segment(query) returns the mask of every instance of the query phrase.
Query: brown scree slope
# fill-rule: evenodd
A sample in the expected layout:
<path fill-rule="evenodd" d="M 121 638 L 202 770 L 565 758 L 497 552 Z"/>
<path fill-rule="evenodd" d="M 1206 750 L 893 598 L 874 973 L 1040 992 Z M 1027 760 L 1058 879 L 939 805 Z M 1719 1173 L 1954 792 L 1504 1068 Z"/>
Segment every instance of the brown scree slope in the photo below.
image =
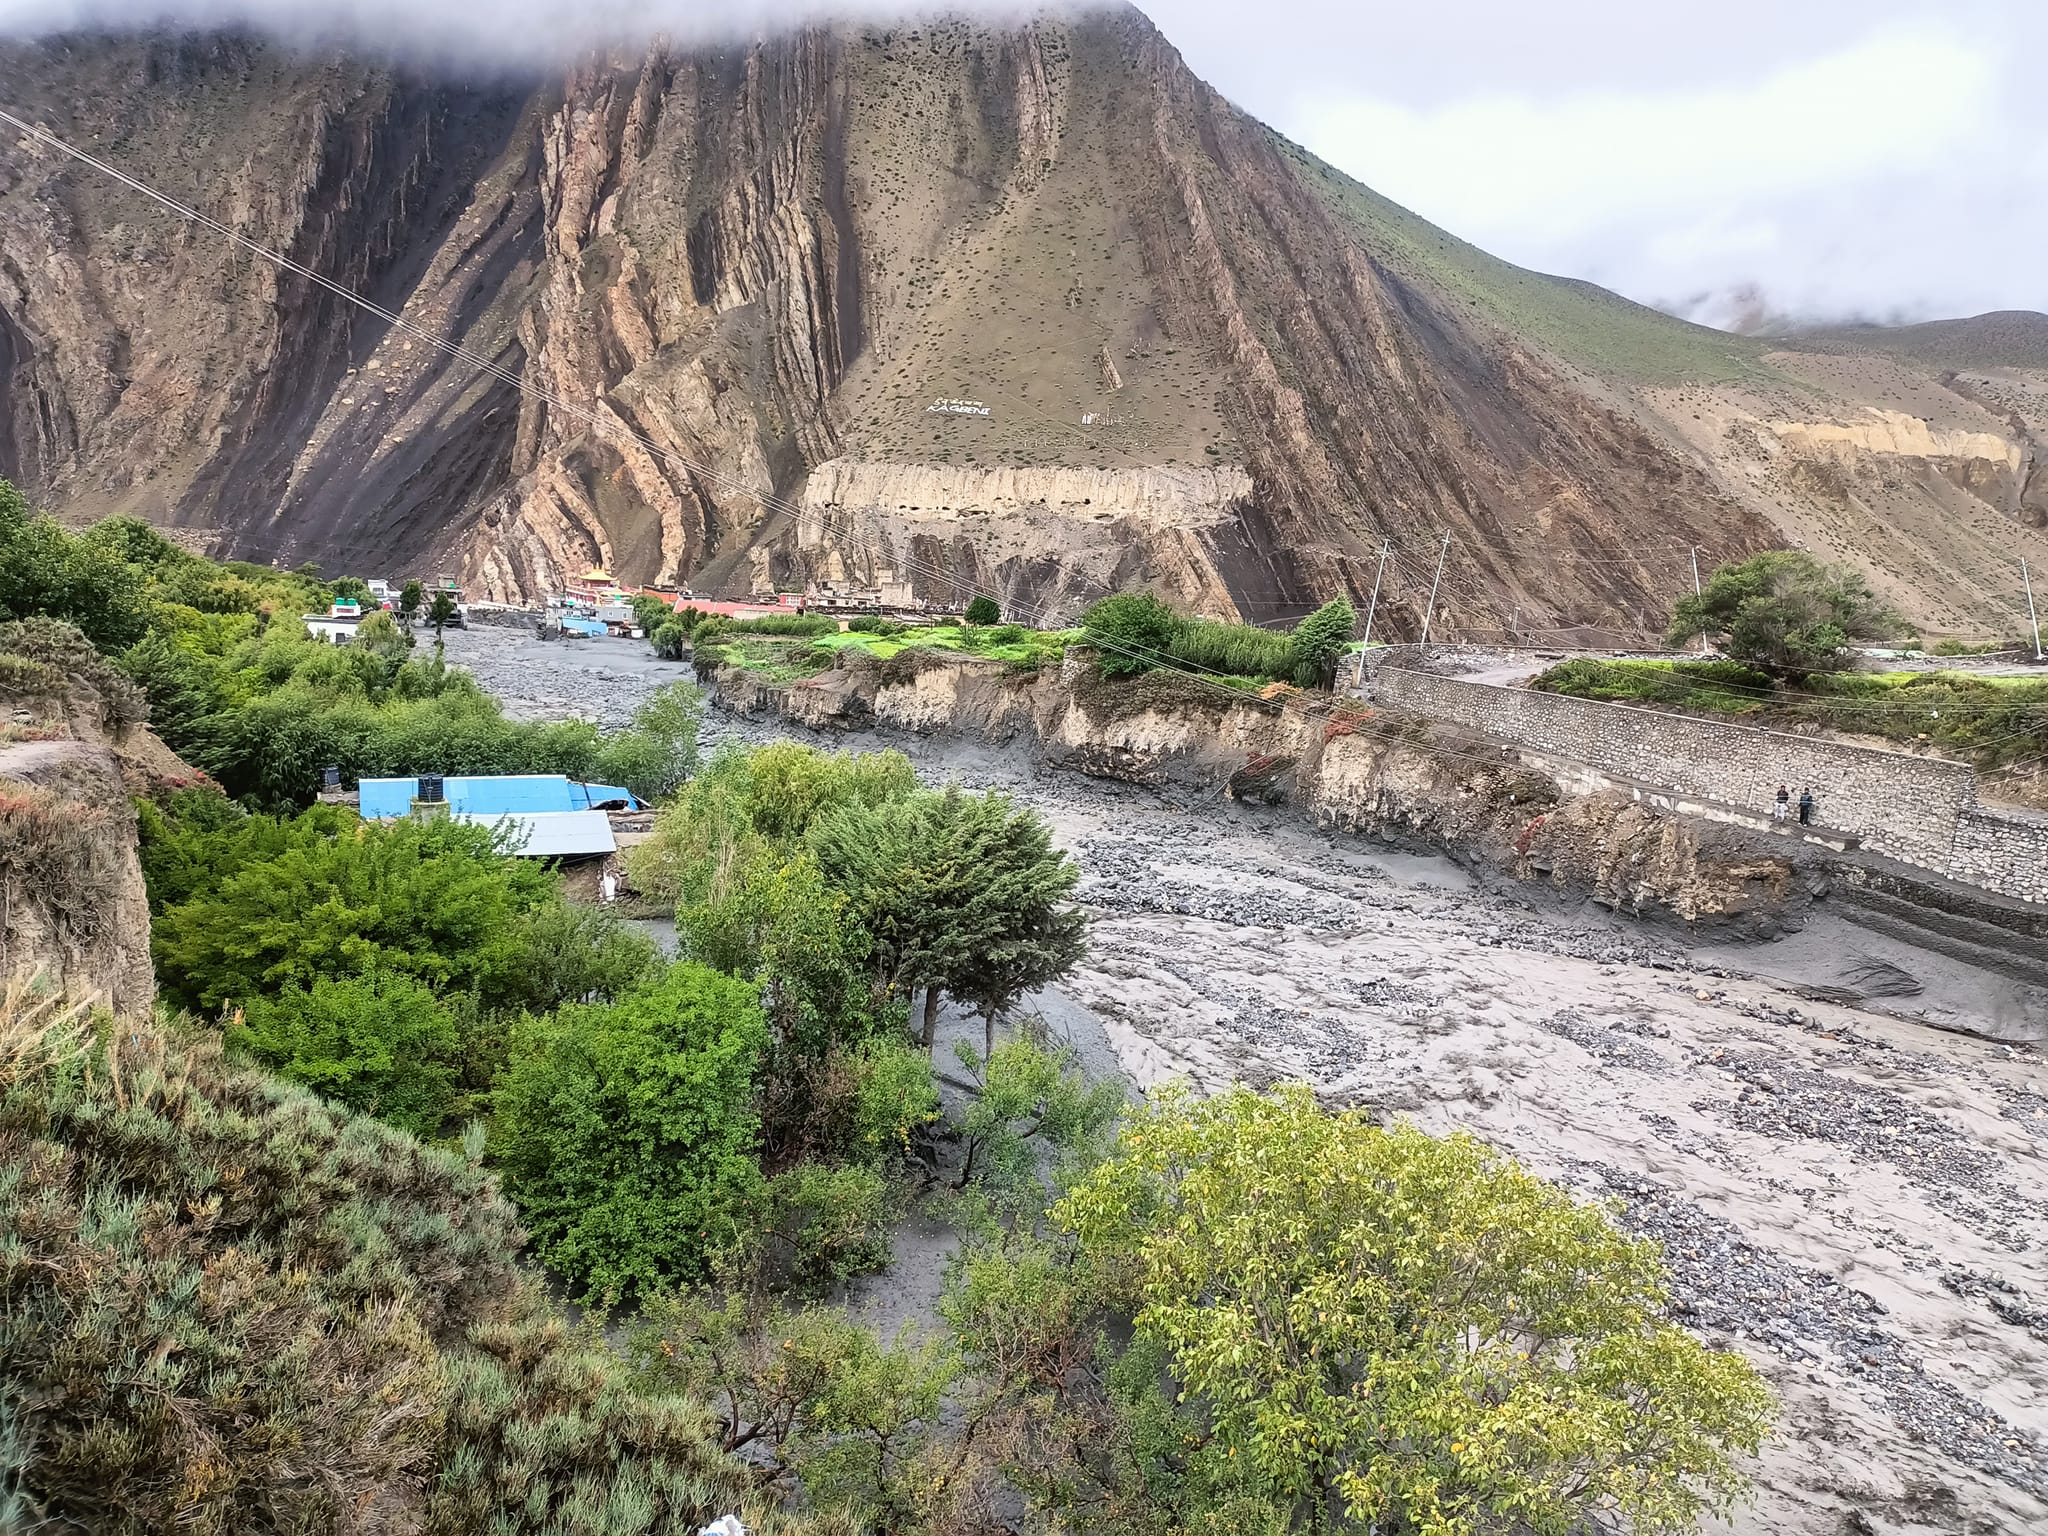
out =
<path fill-rule="evenodd" d="M 216 531 L 222 552 L 373 572 L 459 571 L 479 596 L 531 596 L 594 560 L 623 578 L 735 590 L 894 567 L 940 597 L 987 588 L 1018 608 L 1065 614 L 1099 592 L 1148 582 L 1206 610 L 1270 621 L 1371 581 L 1383 538 L 1395 541 L 1382 624 L 1413 633 L 1441 535 L 1452 539 L 1438 632 L 1653 625 L 1703 545 L 1710 560 L 1787 541 L 1857 558 L 1930 631 L 2009 628 L 2018 602 L 2017 555 L 2048 550 L 2031 434 L 2048 371 L 2001 353 L 1977 370 L 1851 340 L 1761 342 L 1698 329 L 1593 288 L 1501 264 L 1348 181 L 1217 97 L 1138 12 L 1122 8 L 992 29 L 959 21 L 811 30 L 750 44 L 585 59 L 555 79 L 470 81 L 221 35 L 76 36 L 0 48 L 10 107 L 602 420 L 565 413 L 249 257 L 41 146 L 0 141 L 0 469 L 69 517 L 123 511 Z M 982 402 L 987 416 L 929 409 L 954 398 Z"/>

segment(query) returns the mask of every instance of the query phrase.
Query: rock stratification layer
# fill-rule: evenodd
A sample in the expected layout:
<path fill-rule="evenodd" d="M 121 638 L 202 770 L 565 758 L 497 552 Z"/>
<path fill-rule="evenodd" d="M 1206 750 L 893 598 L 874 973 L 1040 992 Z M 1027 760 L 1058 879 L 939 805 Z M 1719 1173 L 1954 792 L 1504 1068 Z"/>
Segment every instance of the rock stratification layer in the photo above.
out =
<path fill-rule="evenodd" d="M 892 568 L 938 598 L 991 589 L 1015 612 L 1058 614 L 1111 587 L 1150 583 L 1209 610 L 1278 619 L 1347 588 L 1362 599 L 1388 549 L 1380 617 L 1389 634 L 1419 629 L 1433 560 L 1449 539 L 1437 632 L 1643 630 L 1690 580 L 1690 564 L 1787 541 L 1868 558 L 1885 590 L 1931 629 L 2000 626 L 2017 610 L 2017 552 L 2047 553 L 2031 446 L 2048 394 L 2030 354 L 1931 359 L 1854 339 L 1761 343 L 1701 330 L 1589 287 L 1510 268 L 1383 201 L 1227 104 L 1136 11 L 1121 9 L 986 27 L 958 21 L 816 28 L 739 45 L 589 57 L 547 80 L 465 79 L 220 35 L 75 36 L 0 48 L 16 111 L 400 314 L 397 326 L 247 255 L 33 141 L 0 144 L 0 468 L 67 515 L 127 511 L 217 532 L 218 548 L 258 559 L 462 575 L 481 596 L 531 596 L 592 561 L 627 579 L 727 589 Z M 1033 475 L 1088 477 L 1081 501 L 1002 498 Z"/>

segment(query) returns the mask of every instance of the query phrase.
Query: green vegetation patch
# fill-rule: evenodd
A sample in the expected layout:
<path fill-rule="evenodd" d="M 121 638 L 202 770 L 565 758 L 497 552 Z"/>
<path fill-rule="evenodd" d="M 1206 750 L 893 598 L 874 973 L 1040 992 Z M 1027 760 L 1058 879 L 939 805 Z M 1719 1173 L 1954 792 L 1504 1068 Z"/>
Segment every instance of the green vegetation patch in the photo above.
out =
<path fill-rule="evenodd" d="M 1834 733 L 1876 736 L 1909 748 L 1929 746 L 1988 771 L 2048 753 L 2048 680 L 2016 676 L 1983 676 L 1959 672 L 1828 673 L 1810 676 L 1797 685 L 1778 683 L 1768 674 L 1732 662 L 1602 661 L 1580 659 L 1558 664 L 1533 681 L 1532 688 L 1579 697 L 1634 702 L 1697 713 L 1739 717 L 1747 723 L 1782 729 L 1818 727 Z"/>

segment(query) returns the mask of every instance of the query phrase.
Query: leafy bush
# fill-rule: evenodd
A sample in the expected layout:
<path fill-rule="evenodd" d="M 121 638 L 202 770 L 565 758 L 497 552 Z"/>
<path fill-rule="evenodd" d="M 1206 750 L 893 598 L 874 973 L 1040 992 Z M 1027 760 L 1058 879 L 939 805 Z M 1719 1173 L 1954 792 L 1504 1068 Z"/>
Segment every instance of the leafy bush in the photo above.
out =
<path fill-rule="evenodd" d="M 1097 650 L 1097 670 L 1105 677 L 1136 675 L 1149 670 L 1165 661 L 1186 622 L 1171 608 L 1150 593 L 1127 593 L 1110 596 L 1091 606 L 1083 616 L 1082 626 L 1087 642 Z"/>
<path fill-rule="evenodd" d="M 453 1104 L 459 1043 L 455 1021 L 447 1008 L 429 991 L 406 976 L 372 974 L 344 977 L 318 976 L 309 987 L 291 983 L 274 997 L 253 997 L 239 1010 L 225 1037 L 230 1050 L 336 1102 L 424 1138 L 440 1134 Z"/>
<path fill-rule="evenodd" d="M 660 950 L 651 938 L 623 924 L 606 909 L 550 898 L 516 918 L 504 962 L 486 977 L 491 1006 L 507 1010 L 547 1012 L 566 1002 L 611 1002 L 655 980 L 662 966 Z"/>
<path fill-rule="evenodd" d="M 999 605 L 992 597 L 977 595 L 967 604 L 964 615 L 964 622 L 970 626 L 986 626 L 998 624 L 1001 616 Z"/>
<path fill-rule="evenodd" d="M 650 642 L 656 656 L 662 659 L 675 660 L 681 657 L 688 643 L 689 633 L 683 625 L 672 619 L 667 619 L 648 631 Z"/>
<path fill-rule="evenodd" d="M 642 800 L 653 801 L 672 795 L 695 770 L 703 695 L 688 683 L 676 681 L 654 690 L 635 710 L 630 728 L 605 739 L 591 764 L 592 776 L 603 782 L 622 785 Z"/>
<path fill-rule="evenodd" d="M 768 1284 L 804 1295 L 822 1295 L 842 1287 L 849 1279 L 885 1268 L 889 1257 L 887 1225 L 898 1209 L 889 1184 L 881 1173 L 864 1165 L 802 1162 L 764 1182 L 740 1231 L 734 1259 L 751 1284 Z"/>
<path fill-rule="evenodd" d="M 0 623 L 41 617 L 76 626 L 96 647 L 115 653 L 140 640 L 149 622 L 149 608 L 143 593 L 145 574 L 121 558 L 122 546 L 117 536 L 96 542 L 70 537 L 49 518 L 32 516 L 18 489 L 0 478 Z"/>
<path fill-rule="evenodd" d="M 1322 606 L 1299 622 L 1290 638 L 1294 657 L 1294 680 L 1303 687 L 1328 687 L 1332 683 L 1338 662 L 1348 649 L 1356 623 L 1356 615 L 1348 599 L 1340 597 Z"/>
<path fill-rule="evenodd" d="M 11 1256 L 0 1272 L 0 1406 L 7 1419 L 7 1475 L 0 1487 L 0 1526 L 132 1535 L 393 1529 L 438 1536 L 601 1530 L 612 1536 L 698 1529 L 721 1513 L 741 1511 L 751 1531 L 790 1528 L 754 1501 L 751 1472 L 721 1452 L 704 1413 L 670 1393 L 637 1389 L 608 1351 L 568 1332 L 515 1263 L 521 1234 L 492 1180 L 475 1165 L 253 1071 L 230 1069 L 216 1044 L 126 1021 L 95 1045 L 75 1016 L 37 1007 L 17 990 L 0 1008 L 0 1244 Z"/>
<path fill-rule="evenodd" d="M 1252 678 L 1291 678 L 1296 668 L 1296 654 L 1290 636 L 1254 626 L 1199 620 L 1184 622 L 1167 648 L 1173 662 L 1192 669 Z"/>
<path fill-rule="evenodd" d="M 722 633 L 807 638 L 838 632 L 840 623 L 834 618 L 823 615 L 792 614 L 765 614 L 754 618 L 728 620 Z"/>
<path fill-rule="evenodd" d="M 553 895 L 552 876 L 531 861 L 504 855 L 488 829 L 449 823 L 363 824 L 340 837 L 320 834 L 316 820 L 276 832 L 226 833 L 218 847 L 223 863 L 245 860 L 215 886 L 167 908 L 155 926 L 154 948 L 163 989 L 176 1002 L 205 1014 L 297 985 L 376 969 L 410 977 L 435 990 L 460 989 L 504 973 L 518 958 L 519 919 Z M 264 837 L 280 837 L 284 846 L 275 856 L 256 861 L 246 857 Z"/>
<path fill-rule="evenodd" d="M 959 1355 L 944 1341 L 882 1343 L 837 1310 L 813 1307 L 796 1310 L 755 1296 L 736 1295 L 662 1297 L 647 1308 L 628 1345 L 647 1388 L 703 1401 L 716 1417 L 716 1440 L 726 1448 L 748 1447 L 765 1486 L 801 1496 L 808 1508 L 836 1514 L 854 1528 L 908 1536 L 991 1529 L 989 1519 L 971 1519 L 968 1500 L 986 1491 L 986 1459 L 946 1432 L 941 1413 L 960 1375 Z"/>
<path fill-rule="evenodd" d="M 1462 1134 L 1444 1138 L 1319 1109 L 1305 1086 L 1262 1096 L 1243 1089 L 1206 1102 L 1168 1091 L 1126 1126 L 1114 1157 L 1095 1170 L 1054 1212 L 1090 1256 L 1124 1277 L 1141 1336 L 1165 1346 L 1174 1376 L 1221 1443 L 1282 1503 L 1341 1509 L 1358 1524 L 1468 1536 L 1510 1528 L 1564 1531 L 1612 1518 L 1641 1533 L 1689 1531 L 1704 1514 L 1726 1511 L 1745 1486 L 1737 1458 L 1755 1453 L 1774 1417 L 1770 1391 L 1740 1355 L 1711 1352 L 1665 1316 L 1665 1278 L 1655 1242 L 1621 1234 L 1599 1206 L 1577 1202 Z"/>
<path fill-rule="evenodd" d="M 715 1255 L 732 1247 L 760 1178 L 752 1156 L 758 1125 L 752 1097 L 768 1031 L 752 986 L 692 962 L 676 963 L 659 983 L 608 1006 L 572 1006 L 515 1027 L 510 1065 L 495 1094 L 495 1137 L 507 1189 L 518 1204 L 541 1258 L 579 1292 L 614 1302 L 705 1276 Z"/>
<path fill-rule="evenodd" d="M 150 718 L 147 697 L 131 678 L 106 660 L 77 625 L 37 615 L 0 624 L 0 655 L 37 665 L 59 675 L 68 689 L 77 684 L 92 690 L 98 696 L 98 725 L 117 731 Z M 26 676 L 16 669 L 17 684 Z"/>

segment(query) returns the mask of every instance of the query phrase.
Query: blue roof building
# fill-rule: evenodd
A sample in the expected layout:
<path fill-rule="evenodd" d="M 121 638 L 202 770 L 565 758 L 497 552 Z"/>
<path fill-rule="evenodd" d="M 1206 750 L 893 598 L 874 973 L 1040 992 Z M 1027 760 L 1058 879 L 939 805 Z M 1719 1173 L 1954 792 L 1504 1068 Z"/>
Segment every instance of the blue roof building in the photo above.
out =
<path fill-rule="evenodd" d="M 626 788 L 573 781 L 561 775 L 446 776 L 442 786 L 450 820 L 504 828 L 519 841 L 515 851 L 533 857 L 580 857 L 612 853 L 617 844 L 604 808 L 641 809 L 641 804 Z M 418 778 L 362 779 L 358 786 L 358 812 L 366 819 L 402 819 L 409 815 L 419 791 Z"/>

